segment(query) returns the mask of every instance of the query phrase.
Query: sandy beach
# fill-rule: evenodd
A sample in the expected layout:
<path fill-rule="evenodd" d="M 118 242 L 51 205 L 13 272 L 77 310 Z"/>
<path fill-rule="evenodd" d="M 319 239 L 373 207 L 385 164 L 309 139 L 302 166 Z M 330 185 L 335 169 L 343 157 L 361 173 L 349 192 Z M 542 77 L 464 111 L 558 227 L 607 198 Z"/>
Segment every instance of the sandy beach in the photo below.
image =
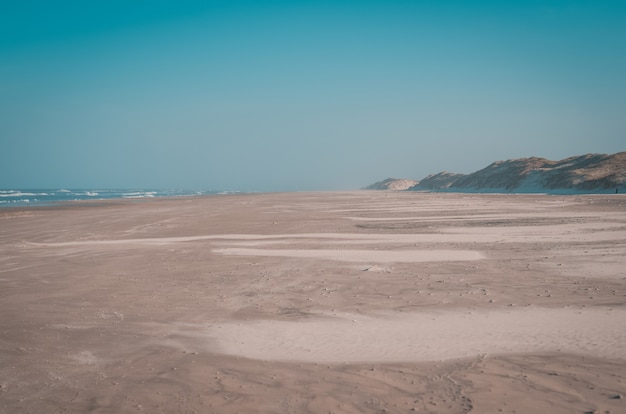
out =
<path fill-rule="evenodd" d="M 5 413 L 411 413 L 626 413 L 626 195 L 497 195 L 362 191 L 358 192 L 239 194 L 155 199 L 78 202 L 62 206 L 0 209 L 0 412 Z"/>

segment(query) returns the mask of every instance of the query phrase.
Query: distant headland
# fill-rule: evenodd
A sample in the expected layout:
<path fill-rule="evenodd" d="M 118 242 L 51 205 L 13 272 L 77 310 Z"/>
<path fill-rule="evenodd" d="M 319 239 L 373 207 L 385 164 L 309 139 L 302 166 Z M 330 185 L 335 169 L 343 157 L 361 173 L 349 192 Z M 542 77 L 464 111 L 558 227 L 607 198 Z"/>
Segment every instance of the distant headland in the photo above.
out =
<path fill-rule="evenodd" d="M 554 193 L 558 194 L 577 193 L 607 193 L 626 192 L 626 151 L 613 154 L 589 154 L 571 157 L 557 161 L 536 157 L 513 159 L 495 162 L 482 169 L 469 174 L 450 173 L 445 171 L 429 175 L 421 180 L 416 180 L 389 178 L 367 186 L 366 190 L 398 190 L 421 191 L 469 192 L 506 193 Z"/>

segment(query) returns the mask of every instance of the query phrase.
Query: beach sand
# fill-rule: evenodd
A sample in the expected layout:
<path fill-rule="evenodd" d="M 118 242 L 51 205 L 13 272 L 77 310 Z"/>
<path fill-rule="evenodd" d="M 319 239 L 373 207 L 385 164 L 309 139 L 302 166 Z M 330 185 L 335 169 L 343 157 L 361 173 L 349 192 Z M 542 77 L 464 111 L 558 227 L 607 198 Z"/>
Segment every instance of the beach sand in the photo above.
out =
<path fill-rule="evenodd" d="M 626 413 L 626 195 L 549 196 L 545 195 L 494 195 L 364 191 L 360 192 L 217 195 L 204 197 L 74 203 L 66 206 L 0 210 L 0 407 L 1 413 L 250 413 L 468 413 Z"/>

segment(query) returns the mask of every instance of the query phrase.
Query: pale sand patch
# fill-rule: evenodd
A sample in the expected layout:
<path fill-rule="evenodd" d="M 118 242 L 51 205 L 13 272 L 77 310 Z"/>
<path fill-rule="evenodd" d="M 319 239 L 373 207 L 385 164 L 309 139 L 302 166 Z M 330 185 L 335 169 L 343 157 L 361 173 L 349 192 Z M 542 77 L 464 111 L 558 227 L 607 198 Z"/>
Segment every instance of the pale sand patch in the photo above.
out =
<path fill-rule="evenodd" d="M 262 360 L 324 362 L 332 363 L 426 361 L 470 357 L 479 355 L 532 352 L 563 352 L 626 359 L 626 310 L 588 309 L 560 309 L 530 308 L 516 310 L 401 313 L 376 315 L 320 313 L 318 317 L 296 321 L 265 320 L 245 323 L 224 323 L 211 326 L 207 335 L 217 342 L 216 351 L 226 354 Z"/>
<path fill-rule="evenodd" d="M 99 359 L 90 352 L 88 351 L 83 351 L 71 357 L 74 359 L 74 360 L 82 364 L 89 365 L 94 365 L 99 363 Z"/>
<path fill-rule="evenodd" d="M 243 248 L 225 248 L 223 249 L 214 249 L 213 252 L 225 255 L 244 256 L 283 257 L 333 260 L 347 262 L 385 263 L 402 262 L 408 263 L 413 262 L 458 261 L 480 260 L 485 257 L 479 252 L 466 250 L 386 250 L 350 250 L 338 249 L 334 250 L 324 249 L 265 249 Z"/>
<path fill-rule="evenodd" d="M 157 246 L 180 243 L 202 241 L 209 241 L 239 245 L 269 244 L 273 241 L 282 241 L 292 243 L 297 240 L 315 240 L 327 243 L 343 243 L 347 241 L 354 244 L 403 243 L 486 243 L 500 242 L 505 238 L 508 242 L 525 243 L 533 243 L 549 241 L 576 242 L 626 240 L 626 227 L 618 226 L 614 223 L 592 222 L 590 223 L 535 226 L 484 226 L 468 227 L 438 227 L 439 233 L 394 234 L 330 233 L 272 234 L 217 234 L 186 236 L 98 240 L 79 240 L 62 242 L 44 243 L 23 242 L 25 246 L 44 247 L 87 247 L 129 245 L 153 245 Z"/>
<path fill-rule="evenodd" d="M 621 219 L 623 215 L 617 214 L 609 214 L 602 216 L 595 213 L 575 213 L 561 212 L 531 213 L 495 213 L 486 215 L 476 214 L 454 215 L 447 215 L 433 214 L 432 211 L 429 215 L 415 216 L 383 216 L 376 217 L 354 216 L 345 216 L 344 219 L 355 221 L 416 221 L 420 222 L 441 221 L 470 221 L 499 220 L 532 219 L 534 220 L 542 218 L 575 219 L 587 220 L 595 218 L 602 219 L 610 218 Z"/>
<path fill-rule="evenodd" d="M 326 212 L 337 214 L 351 214 L 363 212 L 389 212 L 394 214 L 401 213 L 433 213 L 438 214 L 444 211 L 454 210 L 456 212 L 464 211 L 472 213 L 479 209 L 484 213 L 488 212 L 499 214 L 503 209 L 519 212 L 523 204 L 524 211 L 540 211 L 552 208 L 555 209 L 563 209 L 578 204 L 573 201 L 545 201 L 545 195 L 536 198 L 544 201 L 533 200 L 529 204 L 530 196 L 523 200 L 521 199 L 515 200 L 515 196 L 508 200 L 504 197 L 494 200 L 485 201 L 481 196 L 468 198 L 460 201 L 456 201 L 450 198 L 438 200 L 430 200 L 425 204 L 422 199 L 418 202 L 407 202 L 407 200 L 400 204 L 386 203 L 369 204 L 359 208 L 346 208 L 342 209 L 330 208 Z"/>
<path fill-rule="evenodd" d="M 42 243 L 24 242 L 27 245 L 42 247 L 50 247 L 99 246 L 132 244 L 155 245 L 161 245 L 188 242 L 210 240 L 237 240 L 272 239 L 285 237 L 285 235 L 271 235 L 233 234 L 216 235 L 212 234 L 210 235 L 182 236 L 176 237 L 160 237 L 144 238 L 122 239 L 85 240 L 81 240 L 62 242 Z"/>

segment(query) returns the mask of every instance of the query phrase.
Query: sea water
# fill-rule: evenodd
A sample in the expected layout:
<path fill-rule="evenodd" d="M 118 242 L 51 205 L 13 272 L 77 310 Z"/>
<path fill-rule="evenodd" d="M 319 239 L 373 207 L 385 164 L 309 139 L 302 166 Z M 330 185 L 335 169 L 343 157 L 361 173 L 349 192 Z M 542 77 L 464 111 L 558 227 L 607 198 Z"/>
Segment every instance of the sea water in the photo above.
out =
<path fill-rule="evenodd" d="M 12 207 L 34 205 L 54 205 L 65 202 L 84 200 L 95 200 L 141 198 L 191 196 L 213 194 L 236 193 L 236 191 L 209 191 L 171 190 L 135 189 L 82 189 L 78 190 L 74 189 L 8 189 L 4 190 L 0 190 L 0 207 Z"/>

